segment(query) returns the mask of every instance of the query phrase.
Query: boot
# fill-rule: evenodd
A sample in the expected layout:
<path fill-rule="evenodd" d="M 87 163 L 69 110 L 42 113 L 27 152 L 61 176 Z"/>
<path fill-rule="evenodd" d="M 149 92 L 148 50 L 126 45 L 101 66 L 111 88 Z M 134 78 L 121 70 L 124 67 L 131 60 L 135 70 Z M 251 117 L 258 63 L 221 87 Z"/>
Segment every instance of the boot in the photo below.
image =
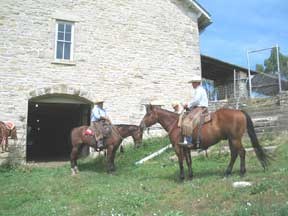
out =
<path fill-rule="evenodd" d="M 179 142 L 179 145 L 182 146 L 188 146 L 187 140 L 184 138 L 184 142 Z"/>
<path fill-rule="evenodd" d="M 179 143 L 179 145 L 189 147 L 189 148 L 192 147 L 193 143 L 192 145 L 192 137 L 191 136 L 188 136 L 184 137 L 184 142 Z"/>
<path fill-rule="evenodd" d="M 97 148 L 101 150 L 104 148 L 104 143 L 103 139 L 101 139 L 97 141 Z"/>

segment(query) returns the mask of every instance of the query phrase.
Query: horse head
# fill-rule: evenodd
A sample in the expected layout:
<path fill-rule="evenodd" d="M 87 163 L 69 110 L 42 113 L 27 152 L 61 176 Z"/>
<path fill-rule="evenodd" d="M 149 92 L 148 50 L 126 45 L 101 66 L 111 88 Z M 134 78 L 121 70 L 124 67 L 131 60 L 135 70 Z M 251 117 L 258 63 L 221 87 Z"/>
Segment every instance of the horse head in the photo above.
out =
<path fill-rule="evenodd" d="M 137 148 L 141 146 L 143 137 L 143 130 L 142 128 L 137 126 L 137 129 L 133 131 L 132 136 L 134 143 L 135 148 Z"/>
<path fill-rule="evenodd" d="M 17 140 L 18 138 L 17 137 L 17 133 L 16 126 L 13 127 L 13 128 L 9 130 L 9 136 L 13 139 Z"/>
<path fill-rule="evenodd" d="M 12 137 L 10 138 L 17 140 L 17 132 L 15 124 L 11 121 L 5 121 L 5 125 L 8 132 L 8 137 Z"/>
<path fill-rule="evenodd" d="M 156 111 L 157 107 L 158 106 L 154 106 L 150 104 L 148 105 L 146 105 L 146 113 L 142 120 L 140 124 L 140 128 L 143 130 L 157 123 L 158 121 L 158 116 Z"/>

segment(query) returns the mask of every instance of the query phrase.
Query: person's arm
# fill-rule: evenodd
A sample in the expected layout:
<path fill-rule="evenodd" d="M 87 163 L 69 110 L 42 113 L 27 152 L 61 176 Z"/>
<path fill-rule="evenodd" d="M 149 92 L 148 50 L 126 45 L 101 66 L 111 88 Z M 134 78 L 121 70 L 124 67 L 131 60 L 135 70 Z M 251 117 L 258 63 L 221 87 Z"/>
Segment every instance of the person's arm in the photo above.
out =
<path fill-rule="evenodd" d="M 200 89 L 196 89 L 195 91 L 195 95 L 194 96 L 190 102 L 189 104 L 188 102 L 188 107 L 191 108 L 195 106 L 199 105 L 201 98 L 201 93 Z"/>
<path fill-rule="evenodd" d="M 101 119 L 100 112 L 99 114 L 99 109 L 98 108 L 94 108 L 92 111 L 91 118 L 91 120 L 95 121 Z"/>
<path fill-rule="evenodd" d="M 100 119 L 106 120 L 111 123 L 111 121 L 108 115 L 107 114 L 106 110 L 102 109 L 100 113 Z"/>

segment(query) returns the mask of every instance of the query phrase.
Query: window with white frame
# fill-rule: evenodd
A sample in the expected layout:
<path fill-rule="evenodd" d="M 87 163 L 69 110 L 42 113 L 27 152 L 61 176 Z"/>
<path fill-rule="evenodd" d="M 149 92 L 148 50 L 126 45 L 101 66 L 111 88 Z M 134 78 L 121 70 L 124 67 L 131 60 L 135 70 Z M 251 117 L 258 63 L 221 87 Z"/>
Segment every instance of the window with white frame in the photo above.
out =
<path fill-rule="evenodd" d="M 73 46 L 74 28 L 74 24 L 73 22 L 61 21 L 58 20 L 56 23 L 55 46 L 55 58 L 58 60 L 68 60 L 72 61 L 73 59 Z"/>

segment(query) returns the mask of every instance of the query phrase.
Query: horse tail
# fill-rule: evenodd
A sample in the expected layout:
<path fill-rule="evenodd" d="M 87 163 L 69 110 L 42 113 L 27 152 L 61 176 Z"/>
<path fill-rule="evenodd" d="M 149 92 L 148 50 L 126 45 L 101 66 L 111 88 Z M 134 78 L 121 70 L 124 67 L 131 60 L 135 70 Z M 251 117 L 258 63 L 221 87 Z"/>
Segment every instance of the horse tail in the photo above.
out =
<path fill-rule="evenodd" d="M 257 136 L 255 132 L 254 126 L 251 118 L 248 114 L 248 113 L 242 110 L 241 110 L 244 115 L 245 115 L 247 123 L 247 131 L 251 141 L 253 147 L 257 157 L 261 164 L 264 169 L 264 171 L 269 164 L 269 161 L 270 157 L 264 150 L 259 143 Z"/>

